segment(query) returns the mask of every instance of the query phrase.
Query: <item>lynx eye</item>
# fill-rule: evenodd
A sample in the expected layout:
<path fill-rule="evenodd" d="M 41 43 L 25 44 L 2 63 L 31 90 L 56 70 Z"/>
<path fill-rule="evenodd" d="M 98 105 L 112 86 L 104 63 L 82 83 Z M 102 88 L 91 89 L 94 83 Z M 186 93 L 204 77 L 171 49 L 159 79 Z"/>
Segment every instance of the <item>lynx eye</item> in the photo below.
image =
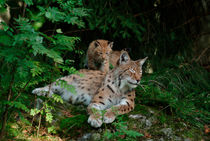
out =
<path fill-rule="evenodd" d="M 128 70 L 131 71 L 129 72 L 135 73 L 135 70 L 132 68 Z"/>

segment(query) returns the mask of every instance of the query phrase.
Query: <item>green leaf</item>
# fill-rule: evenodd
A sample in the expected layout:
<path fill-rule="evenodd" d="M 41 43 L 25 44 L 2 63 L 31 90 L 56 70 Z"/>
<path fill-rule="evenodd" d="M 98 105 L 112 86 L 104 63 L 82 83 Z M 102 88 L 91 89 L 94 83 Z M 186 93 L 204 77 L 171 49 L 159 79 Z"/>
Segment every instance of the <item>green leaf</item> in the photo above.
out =
<path fill-rule="evenodd" d="M 32 66 L 30 70 L 31 73 L 33 77 L 37 76 L 41 74 L 42 74 L 43 70 L 44 71 L 42 67 L 40 67 L 40 63 L 37 61 L 30 61 L 32 62 Z"/>
<path fill-rule="evenodd" d="M 6 2 L 6 0 L 0 0 L 0 6 L 4 5 Z"/>
<path fill-rule="evenodd" d="M 33 5 L 33 1 L 31 0 L 23 0 L 28 6 Z"/>
<path fill-rule="evenodd" d="M 55 32 L 59 33 L 63 33 L 61 29 L 60 28 L 55 30 L 57 31 Z"/>
<path fill-rule="evenodd" d="M 46 122 L 47 120 L 50 124 L 52 122 L 53 118 L 53 117 L 52 113 L 48 112 L 46 114 Z"/>
<path fill-rule="evenodd" d="M 45 16 L 53 22 L 55 22 L 62 21 L 64 18 L 65 15 L 62 11 L 61 13 L 57 7 L 49 7 L 46 12 L 45 15 Z"/>
<path fill-rule="evenodd" d="M 62 100 L 61 96 L 54 94 L 53 93 L 52 97 L 54 101 L 58 102 L 63 104 L 63 98 Z"/>
<path fill-rule="evenodd" d="M 38 114 L 39 112 L 40 114 L 40 110 L 39 110 L 35 108 L 36 109 L 31 109 L 30 111 L 30 115 L 34 116 Z"/>
<path fill-rule="evenodd" d="M 63 80 L 60 80 L 56 82 L 56 85 L 60 85 L 61 87 L 62 88 L 63 88 L 72 93 L 75 94 L 77 93 L 75 87 L 72 85 L 67 84 L 67 82 Z"/>
<path fill-rule="evenodd" d="M 29 109 L 26 107 L 27 106 L 22 103 L 17 101 L 12 102 L 10 101 L 3 101 L 3 104 L 7 105 L 6 104 L 11 106 L 11 107 L 23 110 L 26 112 L 29 112 Z"/>
<path fill-rule="evenodd" d="M 0 22 L 1 29 L 2 27 L 4 31 L 8 31 L 9 27 L 5 22 L 1 21 Z"/>
<path fill-rule="evenodd" d="M 136 131 L 132 130 L 127 130 L 126 129 L 125 134 L 131 137 L 135 137 L 133 138 L 144 136 L 144 135 Z"/>
<path fill-rule="evenodd" d="M 56 129 L 55 126 L 50 126 L 52 127 L 48 127 L 48 133 L 52 133 L 55 134 L 56 133 Z"/>

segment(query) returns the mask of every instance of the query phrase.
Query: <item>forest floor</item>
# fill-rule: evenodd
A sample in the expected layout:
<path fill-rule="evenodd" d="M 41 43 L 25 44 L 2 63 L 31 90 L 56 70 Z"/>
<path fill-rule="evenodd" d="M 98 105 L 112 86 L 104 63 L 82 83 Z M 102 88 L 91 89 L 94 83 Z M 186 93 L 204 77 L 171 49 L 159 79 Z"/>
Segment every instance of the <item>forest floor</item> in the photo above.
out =
<path fill-rule="evenodd" d="M 116 141 L 120 140 L 135 141 L 206 141 L 210 140 L 209 110 L 208 106 L 209 98 L 209 75 L 198 68 L 187 67 L 187 68 L 172 69 L 151 75 L 144 75 L 140 86 L 136 88 L 136 93 L 135 106 L 134 110 L 127 114 L 119 116 L 117 118 L 112 124 L 103 124 L 101 128 L 92 128 L 87 122 L 88 117 L 86 107 L 82 105 L 74 105 L 67 103 L 52 103 L 53 110 L 52 111 L 53 117 L 46 114 L 32 116 L 28 113 L 20 112 L 15 113 L 9 117 L 7 127 L 7 135 L 5 136 L 5 140 L 19 140 L 34 141 L 39 140 L 43 141 L 47 140 L 58 141 L 95 141 L 112 140 Z M 31 106 L 32 109 L 34 105 L 34 96 L 31 95 Z M 45 121 L 52 119 L 51 123 Z"/>
<path fill-rule="evenodd" d="M 13 122 L 13 123 L 9 125 L 10 134 L 7 136 L 5 140 L 30 140 L 34 141 L 39 140 L 53 140 L 64 141 L 68 140 L 77 141 L 75 140 L 84 141 L 89 141 L 112 140 L 131 140 L 154 141 L 195 141 L 206 141 L 210 139 L 208 127 L 202 128 L 195 127 L 179 118 L 175 118 L 173 115 L 167 114 L 165 110 L 168 107 L 154 107 L 142 105 L 137 102 L 135 109 L 131 112 L 116 119 L 114 123 L 110 124 L 104 125 L 100 128 L 96 129 L 91 127 L 87 122 L 87 117 L 86 110 L 85 106 L 68 104 L 66 103 L 62 105 L 57 105 L 56 109 L 54 113 L 54 120 L 51 125 L 43 121 L 42 121 L 38 134 L 37 130 L 38 122 L 38 116 L 33 120 L 32 117 L 28 117 L 28 114 L 22 115 L 26 117 L 24 118 L 16 117 L 17 122 Z M 49 134 L 49 129 L 46 127 L 51 127 L 53 125 L 54 129 Z M 32 119 L 33 121 L 32 126 L 31 125 Z"/>

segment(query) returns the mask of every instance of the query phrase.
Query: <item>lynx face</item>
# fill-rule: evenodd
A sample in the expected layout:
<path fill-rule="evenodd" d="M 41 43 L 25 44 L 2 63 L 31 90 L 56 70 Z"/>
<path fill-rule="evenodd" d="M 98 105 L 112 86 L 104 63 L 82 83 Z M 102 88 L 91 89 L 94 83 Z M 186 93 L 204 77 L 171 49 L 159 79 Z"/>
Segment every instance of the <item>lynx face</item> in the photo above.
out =
<path fill-rule="evenodd" d="M 96 41 L 92 41 L 89 46 L 87 53 L 87 61 L 88 59 L 87 65 L 88 63 L 88 68 L 92 70 L 100 70 L 104 72 L 108 72 L 109 70 L 109 56 L 112 51 L 113 42 L 110 42 L 106 40 L 94 40 Z"/>
<path fill-rule="evenodd" d="M 140 65 L 140 61 L 133 61 L 131 62 L 127 65 L 121 67 L 124 68 L 126 66 L 127 66 L 127 70 L 126 68 L 125 71 L 122 72 L 120 78 L 122 81 L 122 85 L 127 85 L 132 88 L 134 88 L 138 86 L 140 82 L 142 74 L 142 70 Z"/>
<path fill-rule="evenodd" d="M 120 84 L 120 88 L 127 86 L 130 88 L 135 88 L 139 85 L 142 75 L 142 66 L 146 60 L 147 58 L 147 57 L 143 59 L 138 59 L 140 60 L 134 61 L 130 60 L 130 59 L 126 52 L 124 53 L 123 53 L 121 58 L 120 58 L 119 62 L 121 65 L 116 69 L 118 70 L 117 73 L 119 73 L 119 77 L 118 79 Z"/>
<path fill-rule="evenodd" d="M 94 47 L 93 52 L 95 52 L 95 60 L 98 60 L 99 62 L 103 62 L 104 60 L 109 58 L 110 53 L 112 50 L 113 42 L 111 42 L 104 40 L 98 40 L 94 41 L 94 43 L 95 49 Z"/>

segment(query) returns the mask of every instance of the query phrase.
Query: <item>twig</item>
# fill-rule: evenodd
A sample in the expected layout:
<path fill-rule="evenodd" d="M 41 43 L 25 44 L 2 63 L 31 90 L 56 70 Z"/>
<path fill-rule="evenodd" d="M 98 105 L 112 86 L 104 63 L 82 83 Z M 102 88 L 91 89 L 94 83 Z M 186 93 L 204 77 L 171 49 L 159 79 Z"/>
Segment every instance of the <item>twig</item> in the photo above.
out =
<path fill-rule="evenodd" d="M 156 115 L 162 111 L 170 106 L 171 105 L 167 105 L 167 106 L 163 108 L 159 111 L 154 114 L 153 116 Z"/>
<path fill-rule="evenodd" d="M 35 94 L 34 106 L 34 110 L 35 108 L 37 103 L 35 101 L 37 100 L 37 96 Z M 33 125 L 34 119 L 35 116 L 33 116 L 32 120 L 31 125 Z"/>
<path fill-rule="evenodd" d="M 197 40 L 202 36 L 204 36 L 210 34 L 210 32 L 205 32 L 201 33 L 192 35 L 193 39 L 194 37 L 196 41 Z"/>
<path fill-rule="evenodd" d="M 166 89 L 164 85 L 154 80 L 149 80 L 149 82 L 152 82 L 157 84 L 163 88 Z"/>
<path fill-rule="evenodd" d="M 63 32 L 64 35 L 72 33 L 80 32 L 89 31 L 92 29 L 83 29 L 81 30 L 77 30 L 65 32 Z M 54 32 L 53 31 L 55 30 L 47 30 L 42 33 Z"/>
<path fill-rule="evenodd" d="M 201 16 L 197 16 L 190 19 L 186 21 L 180 25 L 177 26 L 171 29 L 170 32 L 172 32 L 177 29 L 181 27 L 194 21 L 203 17 L 210 15 L 210 12 L 209 12 L 205 13 L 205 14 Z"/>
<path fill-rule="evenodd" d="M 18 94 L 14 99 L 12 102 L 14 102 L 21 94 L 27 86 L 31 80 L 31 78 L 25 85 L 23 89 L 20 90 Z"/>
<path fill-rule="evenodd" d="M 27 5 L 24 1 L 23 6 L 23 13 L 22 17 L 25 17 L 25 10 L 27 6 Z"/>
<path fill-rule="evenodd" d="M 41 118 L 42 114 L 40 113 L 39 123 L 37 133 L 37 138 L 39 135 L 39 131 L 41 123 Z"/>
<path fill-rule="evenodd" d="M 146 91 L 142 85 L 140 84 L 141 87 L 144 91 L 145 93 Z"/>
<path fill-rule="evenodd" d="M 150 117 L 150 118 L 155 116 L 162 111 L 170 106 L 171 105 L 167 105 L 167 106 L 154 113 L 155 114 Z"/>
<path fill-rule="evenodd" d="M 63 33 L 65 34 L 74 33 L 79 32 L 90 31 L 92 29 L 84 29 L 80 30 L 76 30 Z"/>
<path fill-rule="evenodd" d="M 206 48 L 205 48 L 198 57 L 195 61 L 198 62 L 200 59 L 210 47 Z"/>

